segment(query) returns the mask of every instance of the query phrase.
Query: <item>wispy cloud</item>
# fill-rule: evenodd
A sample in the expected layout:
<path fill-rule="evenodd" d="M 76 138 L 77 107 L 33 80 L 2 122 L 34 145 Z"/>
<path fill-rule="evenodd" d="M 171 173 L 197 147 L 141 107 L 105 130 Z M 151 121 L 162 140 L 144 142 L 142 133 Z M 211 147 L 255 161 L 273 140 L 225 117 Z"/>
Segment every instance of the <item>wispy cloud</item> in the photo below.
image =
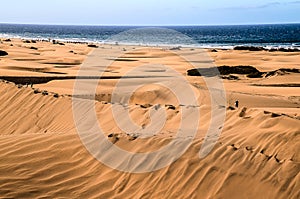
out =
<path fill-rule="evenodd" d="M 238 9 L 244 9 L 248 10 L 257 9 L 264 9 L 274 7 L 278 7 L 282 6 L 291 5 L 300 4 L 300 1 L 284 2 L 279 2 L 275 1 L 277 2 L 271 2 L 266 4 L 256 5 L 246 5 L 231 7 L 226 7 L 225 9 L 235 10 Z"/>
<path fill-rule="evenodd" d="M 290 4 L 300 4 L 300 1 L 292 1 L 294 2 L 290 2 Z"/>

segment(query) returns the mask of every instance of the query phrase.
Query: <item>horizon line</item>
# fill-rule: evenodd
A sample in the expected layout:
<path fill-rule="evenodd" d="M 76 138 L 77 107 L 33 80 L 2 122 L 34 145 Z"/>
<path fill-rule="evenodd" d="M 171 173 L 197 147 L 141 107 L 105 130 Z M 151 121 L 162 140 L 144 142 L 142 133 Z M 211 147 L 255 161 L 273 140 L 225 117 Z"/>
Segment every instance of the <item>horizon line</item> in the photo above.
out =
<path fill-rule="evenodd" d="M 231 23 L 225 24 L 70 24 L 56 23 L 58 24 L 52 23 L 27 23 L 7 22 L 0 22 L 0 24 L 17 25 L 33 25 L 56 26 L 115 26 L 134 27 L 141 27 L 154 26 L 159 27 L 174 26 L 172 27 L 181 26 L 241 26 L 246 25 L 244 26 L 251 25 L 285 25 L 300 24 L 300 22 L 284 22 L 264 23 L 245 23 L 229 24 Z"/>

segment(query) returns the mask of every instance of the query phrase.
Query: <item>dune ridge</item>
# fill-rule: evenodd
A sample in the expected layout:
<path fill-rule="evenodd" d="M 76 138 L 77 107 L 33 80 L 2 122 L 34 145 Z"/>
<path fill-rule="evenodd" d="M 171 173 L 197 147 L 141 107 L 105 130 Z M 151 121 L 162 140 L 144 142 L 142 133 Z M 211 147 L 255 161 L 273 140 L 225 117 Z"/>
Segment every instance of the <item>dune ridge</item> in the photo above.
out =
<path fill-rule="evenodd" d="M 11 83 L 0 82 L 0 88 L 5 91 L 1 98 L 1 111 L 1 117 L 0 154 L 1 158 L 0 169 L 0 195 L 4 197 L 17 198 L 77 197 L 102 198 L 112 196 L 122 198 L 126 197 L 137 198 L 145 197 L 182 198 L 217 198 L 230 197 L 235 198 L 260 196 L 282 198 L 296 198 L 300 197 L 299 184 L 300 157 L 299 152 L 299 120 L 280 115 L 276 117 L 269 112 L 255 109 L 247 109 L 246 114 L 240 117 L 241 108 L 228 111 L 224 131 L 217 145 L 212 153 L 204 159 L 200 159 L 197 155 L 203 140 L 200 135 L 194 141 L 192 146 L 178 161 L 166 168 L 152 173 L 140 174 L 123 173 L 109 168 L 96 161 L 86 150 L 82 144 L 72 124 L 71 101 L 70 97 L 64 96 L 57 99 L 52 96 L 35 95 L 31 88 L 19 88 Z M 166 134 L 161 134 L 146 140 L 132 139 L 120 133 L 116 145 L 136 151 L 142 150 L 146 146 L 152 149 L 158 148 L 172 138 Z M 38 126 L 27 122 L 34 122 L 38 116 Z M 25 110 L 36 110 L 29 115 Z M 98 102 L 101 107 L 110 105 Z M 8 111 L 9 107 L 16 111 Z M 8 103 L 13 100 L 13 104 Z M 43 106 L 48 108 L 43 110 Z"/>

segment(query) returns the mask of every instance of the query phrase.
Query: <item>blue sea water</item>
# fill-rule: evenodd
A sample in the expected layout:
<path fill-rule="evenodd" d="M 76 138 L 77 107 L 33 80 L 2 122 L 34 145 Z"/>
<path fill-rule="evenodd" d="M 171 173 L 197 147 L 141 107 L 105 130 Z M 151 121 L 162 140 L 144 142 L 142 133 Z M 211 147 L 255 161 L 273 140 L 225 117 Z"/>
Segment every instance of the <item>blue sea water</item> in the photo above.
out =
<path fill-rule="evenodd" d="M 13 24 L 0 24 L 0 37 L 8 38 L 43 39 L 53 39 L 65 41 L 91 42 L 106 43 L 119 42 L 129 44 L 156 45 L 173 45 L 192 46 L 210 48 L 230 48 L 241 45 L 246 46 L 280 47 L 300 47 L 300 24 L 288 24 L 266 25 L 245 25 L 223 26 L 176 26 L 152 28 L 151 31 L 142 31 L 147 27 L 121 26 L 79 26 L 57 25 L 35 25 Z M 170 31 L 167 34 L 160 30 L 163 28 Z M 122 34 L 122 39 L 117 36 Z M 182 40 L 182 35 L 187 38 Z M 132 31 L 137 29 L 141 31 Z"/>

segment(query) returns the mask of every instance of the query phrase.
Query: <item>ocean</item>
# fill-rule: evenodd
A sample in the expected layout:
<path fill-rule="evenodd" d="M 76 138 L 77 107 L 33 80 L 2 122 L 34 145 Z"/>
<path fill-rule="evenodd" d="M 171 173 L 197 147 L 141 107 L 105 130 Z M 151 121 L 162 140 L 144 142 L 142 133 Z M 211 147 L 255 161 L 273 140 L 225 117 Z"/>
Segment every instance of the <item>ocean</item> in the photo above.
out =
<path fill-rule="evenodd" d="M 300 24 L 287 24 L 265 25 L 239 25 L 217 26 L 176 26 L 154 27 L 116 26 L 80 26 L 58 25 L 35 25 L 13 24 L 0 24 L 0 38 L 12 38 L 35 39 L 53 39 L 62 41 L 83 42 L 108 43 L 119 43 L 141 45 L 153 45 L 190 46 L 204 48 L 232 48 L 235 46 L 260 46 L 268 48 L 280 47 L 287 48 L 296 48 L 300 47 Z"/>

